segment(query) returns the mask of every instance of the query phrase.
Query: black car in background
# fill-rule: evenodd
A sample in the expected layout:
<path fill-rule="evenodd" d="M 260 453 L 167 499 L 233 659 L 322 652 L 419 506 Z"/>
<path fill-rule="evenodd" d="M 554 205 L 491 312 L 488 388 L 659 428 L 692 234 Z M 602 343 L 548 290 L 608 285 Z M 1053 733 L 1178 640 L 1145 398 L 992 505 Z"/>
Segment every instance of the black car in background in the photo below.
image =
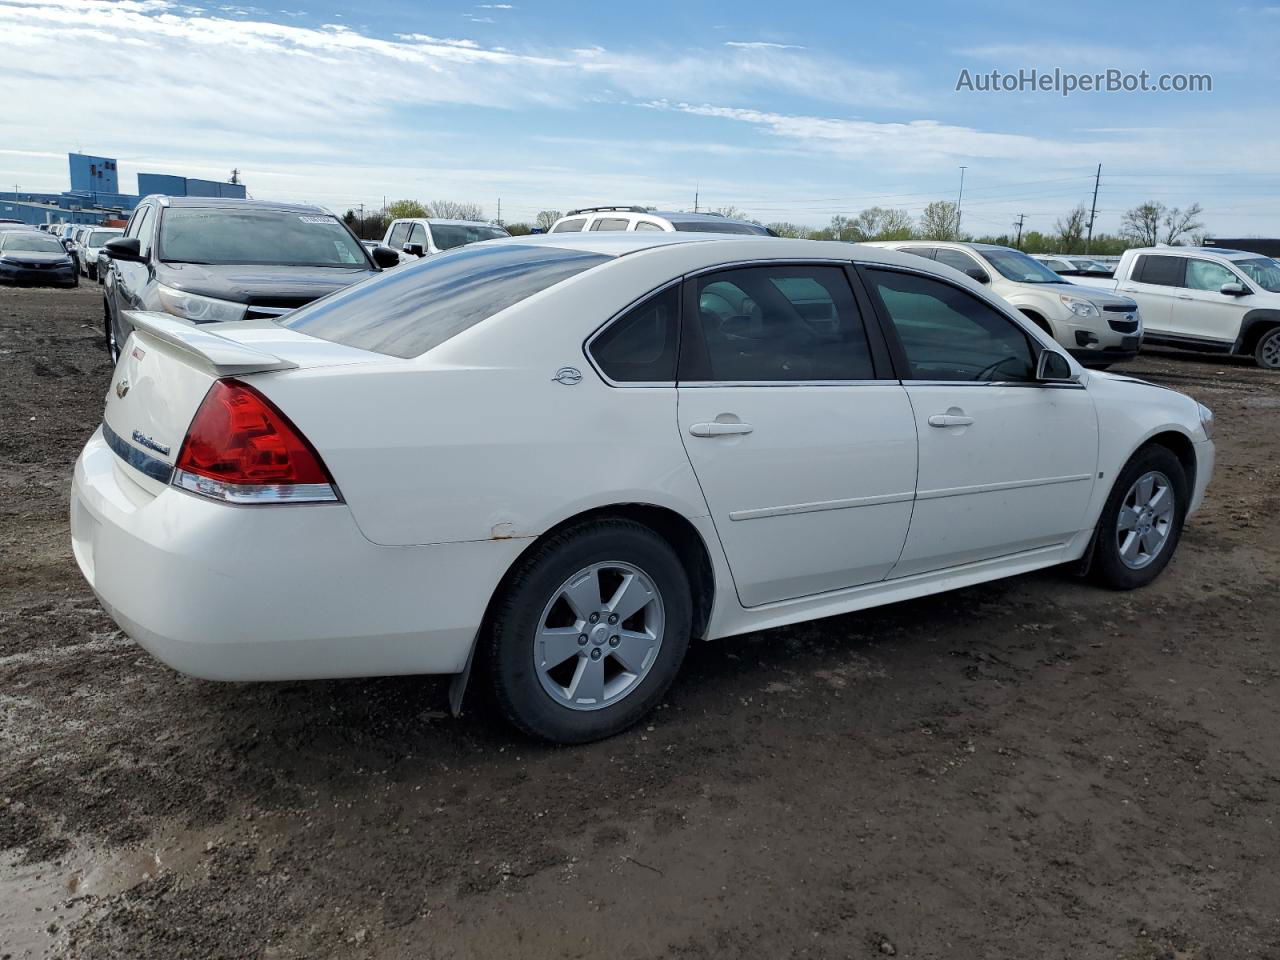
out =
<path fill-rule="evenodd" d="M 78 286 L 79 274 L 73 259 L 58 239 L 31 228 L 6 229 L 7 225 L 0 225 L 0 281 L 8 283 L 49 284 L 72 287 Z"/>
<path fill-rule="evenodd" d="M 274 318 L 398 263 L 398 254 L 386 248 L 367 250 L 342 221 L 321 207 L 236 199 L 148 196 L 136 206 L 122 237 L 107 242 L 102 249 L 112 263 L 104 279 L 104 336 L 114 361 L 132 329 L 124 315 L 127 311 L 162 311 L 198 324 L 258 318 Z"/>

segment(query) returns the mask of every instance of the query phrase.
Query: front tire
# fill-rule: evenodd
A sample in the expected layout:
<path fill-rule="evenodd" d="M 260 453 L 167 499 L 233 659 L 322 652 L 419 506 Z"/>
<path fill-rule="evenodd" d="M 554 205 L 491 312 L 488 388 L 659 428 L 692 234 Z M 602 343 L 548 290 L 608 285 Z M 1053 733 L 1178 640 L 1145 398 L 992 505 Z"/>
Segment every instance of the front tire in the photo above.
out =
<path fill-rule="evenodd" d="M 1180 539 L 1189 499 L 1189 484 L 1181 464 L 1173 453 L 1165 447 L 1152 445 L 1139 450 L 1122 470 L 1104 507 L 1096 533 L 1093 572 L 1099 582 L 1114 589 L 1127 590 L 1145 586 L 1155 580 L 1170 561 Z"/>
<path fill-rule="evenodd" d="M 629 520 L 600 520 L 574 526 L 535 546 L 510 574 L 492 610 L 482 644 L 493 693 L 499 709 L 514 726 L 531 736 L 563 744 L 583 743 L 609 737 L 633 725 L 655 707 L 676 676 L 688 646 L 692 624 L 692 595 L 685 568 L 671 545 L 651 529 Z"/>
<path fill-rule="evenodd" d="M 108 352 L 113 365 L 118 362 L 120 350 L 117 331 L 109 305 L 104 298 L 104 344 Z"/>
<path fill-rule="evenodd" d="M 1254 354 L 1255 361 L 1260 368 L 1273 370 L 1280 369 L 1280 325 L 1264 333 L 1260 338 L 1255 347 Z"/>

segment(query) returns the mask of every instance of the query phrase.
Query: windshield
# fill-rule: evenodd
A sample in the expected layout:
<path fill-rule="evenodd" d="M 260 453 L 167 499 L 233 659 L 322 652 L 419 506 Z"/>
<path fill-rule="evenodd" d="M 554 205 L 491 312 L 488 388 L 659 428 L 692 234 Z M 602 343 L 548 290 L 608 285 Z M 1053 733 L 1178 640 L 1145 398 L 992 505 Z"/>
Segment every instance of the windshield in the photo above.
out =
<path fill-rule="evenodd" d="M 122 235 L 122 231 L 117 230 L 113 231 L 95 231 L 90 234 L 86 241 L 86 245 L 90 247 L 101 247 L 110 240 Z"/>
<path fill-rule="evenodd" d="M 351 233 L 332 215 L 257 208 L 206 207 L 202 208 L 169 208 L 164 212 L 159 234 L 159 258 L 164 261 L 209 264 L 239 264 L 368 268 L 369 261 L 363 249 Z"/>
<path fill-rule="evenodd" d="M 1241 261 L 1235 261 L 1233 265 L 1242 271 L 1251 280 L 1265 290 L 1271 292 L 1280 293 L 1280 262 L 1271 258 L 1259 258 Z"/>
<path fill-rule="evenodd" d="M 430 227 L 433 240 L 438 249 L 445 250 L 476 242 L 509 236 L 506 230 L 498 226 L 432 223 Z"/>
<path fill-rule="evenodd" d="M 985 248 L 979 251 L 995 268 L 1002 276 L 1011 281 L 1023 283 L 1062 283 L 1061 278 L 1046 266 L 1023 253 L 1009 248 Z"/>
<path fill-rule="evenodd" d="M 58 240 L 32 231 L 31 233 L 12 233 L 0 237 L 0 249 L 6 252 L 15 251 L 49 253 L 65 254 L 65 249 Z"/>
<path fill-rule="evenodd" d="M 423 259 L 414 264 L 382 274 L 339 291 L 287 315 L 279 321 L 283 326 L 324 340 L 404 358 L 419 356 L 472 326 L 549 287 L 612 258 L 563 248 L 512 244 L 468 247 Z"/>

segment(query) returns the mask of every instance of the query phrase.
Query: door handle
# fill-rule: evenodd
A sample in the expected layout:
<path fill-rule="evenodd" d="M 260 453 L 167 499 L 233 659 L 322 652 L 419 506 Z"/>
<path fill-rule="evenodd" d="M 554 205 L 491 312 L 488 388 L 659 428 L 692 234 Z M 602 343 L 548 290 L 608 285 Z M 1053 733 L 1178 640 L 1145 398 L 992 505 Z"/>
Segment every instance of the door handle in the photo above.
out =
<path fill-rule="evenodd" d="M 928 422 L 930 426 L 942 428 L 957 426 L 967 426 L 974 423 L 974 419 L 970 416 L 947 414 L 934 415 L 929 417 Z"/>
<path fill-rule="evenodd" d="M 715 421 L 691 424 L 688 432 L 695 437 L 711 437 L 733 435 L 743 435 L 753 433 L 753 428 L 751 424 L 739 422 L 726 422 Z"/>

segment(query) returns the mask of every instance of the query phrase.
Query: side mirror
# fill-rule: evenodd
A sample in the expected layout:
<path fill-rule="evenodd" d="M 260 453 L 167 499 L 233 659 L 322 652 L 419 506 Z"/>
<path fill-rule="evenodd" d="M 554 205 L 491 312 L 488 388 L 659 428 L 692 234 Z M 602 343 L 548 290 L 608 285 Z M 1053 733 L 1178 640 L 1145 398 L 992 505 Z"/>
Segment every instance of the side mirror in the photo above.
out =
<path fill-rule="evenodd" d="M 397 266 L 400 262 L 399 254 L 391 248 L 383 245 L 378 245 L 372 249 L 371 254 L 372 258 L 378 267 L 385 269 Z"/>
<path fill-rule="evenodd" d="M 132 262 L 144 262 L 140 250 L 140 240 L 135 237 L 126 238 L 122 237 L 107 242 L 102 249 L 105 254 L 113 260 Z"/>
<path fill-rule="evenodd" d="M 990 281 L 990 276 L 986 271 L 978 267 L 970 267 L 965 270 L 965 274 L 980 284 L 988 284 Z"/>
<path fill-rule="evenodd" d="M 1224 295 L 1233 296 L 1241 296 L 1248 295 L 1249 292 L 1242 283 L 1233 281 L 1225 283 L 1220 287 L 1220 293 Z"/>
<path fill-rule="evenodd" d="M 424 246 L 420 243 L 413 242 L 409 243 L 405 243 L 403 247 L 404 252 L 405 252 L 420 258 L 424 256 L 426 252 Z"/>
<path fill-rule="evenodd" d="M 1074 382 L 1075 378 L 1068 360 L 1062 354 L 1050 349 L 1043 349 L 1038 357 L 1036 367 L 1036 380 L 1040 382 L 1052 383 L 1061 382 Z"/>

